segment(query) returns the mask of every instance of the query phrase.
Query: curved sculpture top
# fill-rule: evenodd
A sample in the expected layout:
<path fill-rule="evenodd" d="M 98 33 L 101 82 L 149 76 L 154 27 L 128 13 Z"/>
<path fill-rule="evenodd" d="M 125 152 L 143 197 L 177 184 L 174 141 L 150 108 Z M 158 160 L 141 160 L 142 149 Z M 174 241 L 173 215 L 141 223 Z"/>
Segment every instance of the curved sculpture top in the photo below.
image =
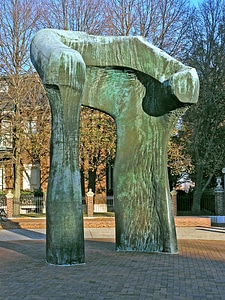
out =
<path fill-rule="evenodd" d="M 152 86 L 148 88 L 148 84 L 144 83 L 146 87 L 146 95 L 150 96 L 150 100 L 146 99 L 147 104 L 143 104 L 144 110 L 150 115 L 157 116 L 187 104 L 192 104 L 197 102 L 199 93 L 199 83 L 198 76 L 195 69 L 184 65 L 161 50 L 146 41 L 143 37 L 135 36 L 97 36 L 89 35 L 84 32 L 76 32 L 51 29 L 43 29 L 37 33 L 32 43 L 31 52 L 31 58 L 42 79 L 44 84 L 69 85 L 77 88 L 77 78 L 75 74 L 73 64 L 80 64 L 84 69 L 85 66 L 127 68 L 142 73 L 155 79 L 161 84 L 162 93 L 155 104 L 152 95 Z M 177 97 L 167 108 L 168 93 Z M 67 70 L 61 71 L 62 63 Z"/>

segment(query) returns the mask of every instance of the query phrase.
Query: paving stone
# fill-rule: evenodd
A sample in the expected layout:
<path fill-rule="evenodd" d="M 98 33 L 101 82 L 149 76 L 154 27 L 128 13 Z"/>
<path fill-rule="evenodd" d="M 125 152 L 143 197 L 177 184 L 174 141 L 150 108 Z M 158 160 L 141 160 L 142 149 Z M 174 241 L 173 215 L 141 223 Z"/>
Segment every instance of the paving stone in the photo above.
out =
<path fill-rule="evenodd" d="M 179 254 L 173 255 L 165 254 L 125 252 L 115 252 L 114 239 L 85 240 L 86 263 L 82 265 L 71 266 L 67 267 L 48 265 L 45 260 L 45 240 L 31 240 L 22 240 L 0 241 L 0 282 L 1 290 L 0 299 L 20 300 L 25 299 L 84 299 L 97 300 L 118 299 L 123 300 L 142 299 L 172 299 L 177 300 L 188 299 L 199 300 L 212 299 L 225 300 L 225 241 L 213 240 L 178 240 L 179 246 Z"/>

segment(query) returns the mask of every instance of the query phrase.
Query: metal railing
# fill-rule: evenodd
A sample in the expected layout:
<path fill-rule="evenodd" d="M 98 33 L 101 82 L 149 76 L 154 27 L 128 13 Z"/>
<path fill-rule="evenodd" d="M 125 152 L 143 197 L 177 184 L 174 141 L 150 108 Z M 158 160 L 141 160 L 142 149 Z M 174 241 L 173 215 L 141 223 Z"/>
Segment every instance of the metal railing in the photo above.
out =
<path fill-rule="evenodd" d="M 20 198 L 20 214 L 39 213 L 45 213 L 45 200 L 43 196 L 39 196 L 39 197 L 32 195 L 22 195 Z"/>
<path fill-rule="evenodd" d="M 193 200 L 193 194 L 191 193 L 178 192 L 177 195 L 177 211 L 191 211 L 192 204 Z"/>
<path fill-rule="evenodd" d="M 37 197 L 32 194 L 27 194 L 29 195 L 21 195 L 19 201 L 16 201 L 15 197 L 13 201 L 16 202 L 20 203 L 20 214 L 39 213 L 45 213 L 45 196 L 43 196 Z M 7 202 L 6 195 L 4 194 L 0 194 L 0 207 L 5 209 L 6 212 L 7 210 Z"/>
<path fill-rule="evenodd" d="M 4 208 L 2 209 L 7 210 L 6 200 L 6 196 L 4 194 L 0 194 L 0 208 Z"/>
<path fill-rule="evenodd" d="M 110 212 L 114 212 L 114 197 L 112 196 L 107 196 L 107 211 Z"/>
<path fill-rule="evenodd" d="M 15 197 L 13 200 L 14 204 L 15 202 L 20 203 L 20 214 L 45 214 L 46 210 L 46 202 L 45 195 L 37 197 L 32 194 L 27 194 L 23 195 L 23 193 L 18 201 Z M 110 212 L 114 212 L 114 200 L 113 196 L 108 196 L 107 198 L 107 202 L 102 209 L 102 205 L 95 205 L 95 212 L 101 212 L 105 211 Z M 6 195 L 2 194 L 2 196 L 0 193 L 0 207 L 5 209 L 7 212 L 7 204 Z M 83 212 L 86 213 L 86 202 L 84 197 L 83 200 Z"/>
<path fill-rule="evenodd" d="M 214 193 L 210 191 L 206 191 L 203 195 L 201 199 L 201 210 L 208 212 L 212 215 L 215 215 L 215 195 Z"/>
<path fill-rule="evenodd" d="M 20 214 L 30 214 L 28 213 L 40 214 L 45 213 L 45 195 L 37 197 L 32 194 L 26 195 L 21 195 L 19 202 L 20 202 Z M 193 200 L 193 193 L 177 193 L 177 211 L 184 211 L 188 212 L 191 211 Z M 207 212 L 212 215 L 216 214 L 215 213 L 215 195 L 211 192 L 207 192 L 203 194 L 201 201 L 201 210 Z M 107 196 L 107 212 L 114 212 L 114 200 L 113 196 Z M 3 208 L 7 211 L 6 197 L 4 194 L 0 194 L 0 207 Z M 86 205 L 84 197 L 83 200 L 83 212 L 86 213 Z"/>
<path fill-rule="evenodd" d="M 200 204 L 201 210 L 202 211 L 207 213 L 207 211 L 210 215 L 214 215 L 215 213 L 215 195 L 210 191 L 206 191 L 202 196 Z M 177 198 L 177 211 L 184 211 L 188 212 L 191 211 L 193 200 L 193 193 L 179 193 L 178 191 Z"/>

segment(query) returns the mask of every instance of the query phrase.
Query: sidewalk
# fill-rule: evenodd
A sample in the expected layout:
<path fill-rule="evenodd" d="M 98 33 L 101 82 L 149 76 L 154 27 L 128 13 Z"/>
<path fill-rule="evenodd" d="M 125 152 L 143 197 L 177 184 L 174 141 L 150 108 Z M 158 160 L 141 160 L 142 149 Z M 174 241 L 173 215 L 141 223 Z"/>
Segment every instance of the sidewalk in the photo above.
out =
<path fill-rule="evenodd" d="M 194 239 L 201 240 L 216 240 L 225 241 L 225 228 L 223 227 L 177 227 L 176 230 L 178 239 L 186 239 L 190 240 Z M 45 235 L 46 229 L 10 229 L 8 230 L 0 230 L 0 241 L 15 240 L 34 240 L 41 239 L 45 240 Z M 85 228 L 84 233 L 85 239 L 115 239 L 115 228 Z"/>
<path fill-rule="evenodd" d="M 45 229 L 22 229 L 0 230 L 0 280 L 1 288 L 0 299 L 18 300 L 27 299 L 44 300 L 48 299 L 95 300 L 140 300 L 151 299 L 155 300 L 172 299 L 177 300 L 190 299 L 197 300 L 202 299 L 225 300 L 225 228 L 215 227 L 208 228 L 197 227 L 193 228 L 177 228 L 179 254 L 173 254 L 126 252 L 116 252 L 114 241 L 114 228 L 85 228 L 85 250 L 86 264 L 65 267 L 50 265 L 45 262 Z"/>

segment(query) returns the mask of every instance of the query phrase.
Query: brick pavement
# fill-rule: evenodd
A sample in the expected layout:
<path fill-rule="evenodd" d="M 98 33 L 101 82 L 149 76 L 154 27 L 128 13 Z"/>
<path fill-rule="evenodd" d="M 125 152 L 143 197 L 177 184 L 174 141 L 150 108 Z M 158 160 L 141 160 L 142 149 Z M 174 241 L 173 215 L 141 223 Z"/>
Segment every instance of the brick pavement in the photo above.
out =
<path fill-rule="evenodd" d="M 172 255 L 168 254 L 151 254 L 131 252 L 115 252 L 113 239 L 91 239 L 85 241 L 86 255 L 86 264 L 80 265 L 63 267 L 50 265 L 45 262 L 45 239 L 39 240 L 9 240 L 0 242 L 0 284 L 1 288 L 0 299 L 10 299 L 14 300 L 29 299 L 68 299 L 105 300 L 109 299 L 118 300 L 155 299 L 153 300 L 172 299 L 180 300 L 185 299 L 210 299 L 217 300 L 225 299 L 225 241 L 213 240 L 189 240 L 179 239 L 179 254 Z"/>

